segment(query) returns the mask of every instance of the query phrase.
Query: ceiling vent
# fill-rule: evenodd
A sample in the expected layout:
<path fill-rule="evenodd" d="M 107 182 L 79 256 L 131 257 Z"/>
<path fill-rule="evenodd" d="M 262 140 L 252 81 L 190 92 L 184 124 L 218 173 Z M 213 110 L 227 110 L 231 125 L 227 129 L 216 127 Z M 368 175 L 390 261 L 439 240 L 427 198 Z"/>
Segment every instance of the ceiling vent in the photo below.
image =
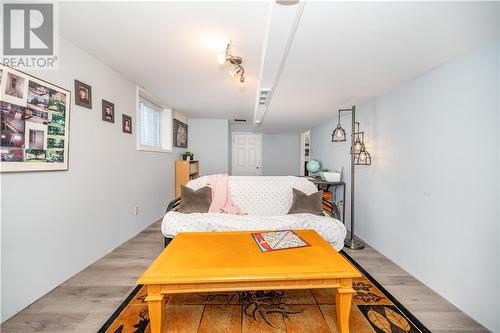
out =
<path fill-rule="evenodd" d="M 263 106 L 267 105 L 269 98 L 271 94 L 271 89 L 269 88 L 261 88 L 259 91 L 258 104 L 259 106 Z"/>

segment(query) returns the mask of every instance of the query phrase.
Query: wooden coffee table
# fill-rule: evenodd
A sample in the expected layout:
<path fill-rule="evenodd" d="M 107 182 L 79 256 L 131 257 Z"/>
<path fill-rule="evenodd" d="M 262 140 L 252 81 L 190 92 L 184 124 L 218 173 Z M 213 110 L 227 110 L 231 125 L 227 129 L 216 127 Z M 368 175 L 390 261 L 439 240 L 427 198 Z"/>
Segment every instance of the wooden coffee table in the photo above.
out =
<path fill-rule="evenodd" d="M 147 296 L 151 333 L 159 333 L 163 331 L 164 321 L 165 295 L 180 293 L 215 292 L 254 290 L 275 290 L 325 288 L 336 288 L 336 300 L 338 328 L 341 333 L 349 333 L 349 318 L 353 292 L 352 279 L 362 276 L 352 265 L 314 231 L 310 230 L 296 230 L 294 231 L 312 246 L 301 248 L 281 250 L 263 253 L 253 239 L 250 232 L 217 232 L 179 233 L 138 280 L 138 284 L 147 285 Z"/>

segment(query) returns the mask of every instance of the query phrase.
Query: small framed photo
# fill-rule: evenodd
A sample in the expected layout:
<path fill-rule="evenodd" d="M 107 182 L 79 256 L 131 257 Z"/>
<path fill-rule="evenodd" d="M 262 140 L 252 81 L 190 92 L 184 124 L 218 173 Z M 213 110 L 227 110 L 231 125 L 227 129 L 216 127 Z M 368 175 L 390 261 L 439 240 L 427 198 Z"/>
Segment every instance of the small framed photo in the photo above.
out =
<path fill-rule="evenodd" d="M 122 114 L 122 131 L 125 133 L 132 134 L 132 119 L 130 116 Z"/>
<path fill-rule="evenodd" d="M 188 146 L 188 125 L 176 119 L 173 119 L 173 146 L 176 147 L 183 148 L 187 148 Z"/>
<path fill-rule="evenodd" d="M 92 109 L 92 95 L 91 86 L 77 80 L 75 80 L 75 104 L 86 108 Z"/>
<path fill-rule="evenodd" d="M 107 122 L 114 123 L 115 119 L 114 114 L 115 114 L 114 103 L 109 102 L 103 99 L 102 102 L 102 120 Z"/>
<path fill-rule="evenodd" d="M 1 85 L 3 90 L 1 95 L 3 100 L 10 103 L 22 106 L 26 106 L 27 93 L 28 83 L 28 78 L 21 73 L 15 72 L 10 70 L 5 73 L 2 73 L 2 78 L 5 74 L 5 83 Z"/>

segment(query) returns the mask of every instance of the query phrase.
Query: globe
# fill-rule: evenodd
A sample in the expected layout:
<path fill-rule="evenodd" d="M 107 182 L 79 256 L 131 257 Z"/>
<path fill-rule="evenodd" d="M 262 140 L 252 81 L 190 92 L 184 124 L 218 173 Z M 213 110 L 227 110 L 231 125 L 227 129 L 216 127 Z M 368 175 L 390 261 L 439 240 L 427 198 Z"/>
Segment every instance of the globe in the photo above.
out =
<path fill-rule="evenodd" d="M 309 161 L 308 161 L 306 166 L 308 171 L 311 173 L 316 173 L 320 171 L 321 169 L 321 165 L 319 161 L 313 159 Z"/>

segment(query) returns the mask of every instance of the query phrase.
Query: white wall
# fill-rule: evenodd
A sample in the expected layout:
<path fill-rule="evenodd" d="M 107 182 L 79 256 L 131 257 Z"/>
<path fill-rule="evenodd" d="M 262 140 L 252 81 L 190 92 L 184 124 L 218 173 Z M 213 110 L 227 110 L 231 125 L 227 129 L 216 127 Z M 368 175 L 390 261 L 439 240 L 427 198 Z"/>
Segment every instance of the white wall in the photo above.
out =
<path fill-rule="evenodd" d="M 356 197 L 357 233 L 375 248 L 487 327 L 500 332 L 499 314 L 499 186 L 499 49 L 495 44 L 445 64 L 401 86 L 389 93 L 360 106 L 358 119 L 368 135 L 367 146 L 372 155 L 373 164 L 368 167 L 357 167 Z M 330 166 L 341 164 L 346 168 L 346 147 L 333 148 L 325 129 L 333 130 L 335 121 L 312 130 L 313 154 Z"/>
<path fill-rule="evenodd" d="M 136 135 L 121 133 L 121 113 L 133 116 L 134 132 L 136 127 L 136 89 L 135 85 L 105 65 L 65 40 L 60 41 L 60 68 L 56 71 L 34 72 L 36 76 L 74 92 L 74 78 L 91 85 L 93 90 L 93 110 L 82 108 L 71 103 L 69 157 L 69 171 L 1 174 L 1 221 L 2 273 L 1 282 L 2 322 L 146 227 L 163 215 L 167 204 L 174 196 L 174 161 L 180 152 L 168 153 L 140 152 L 136 150 Z M 115 124 L 101 121 L 101 102 L 102 98 L 115 103 Z M 139 216 L 133 216 L 133 206 L 139 206 Z"/>
<path fill-rule="evenodd" d="M 262 176 L 276 176 L 299 175 L 300 171 L 300 134 L 262 134 Z"/>
<path fill-rule="evenodd" d="M 194 155 L 195 160 L 200 160 L 200 175 L 219 174 L 227 174 L 229 170 L 229 122 L 225 119 L 188 119 L 188 145 L 189 149 Z"/>

